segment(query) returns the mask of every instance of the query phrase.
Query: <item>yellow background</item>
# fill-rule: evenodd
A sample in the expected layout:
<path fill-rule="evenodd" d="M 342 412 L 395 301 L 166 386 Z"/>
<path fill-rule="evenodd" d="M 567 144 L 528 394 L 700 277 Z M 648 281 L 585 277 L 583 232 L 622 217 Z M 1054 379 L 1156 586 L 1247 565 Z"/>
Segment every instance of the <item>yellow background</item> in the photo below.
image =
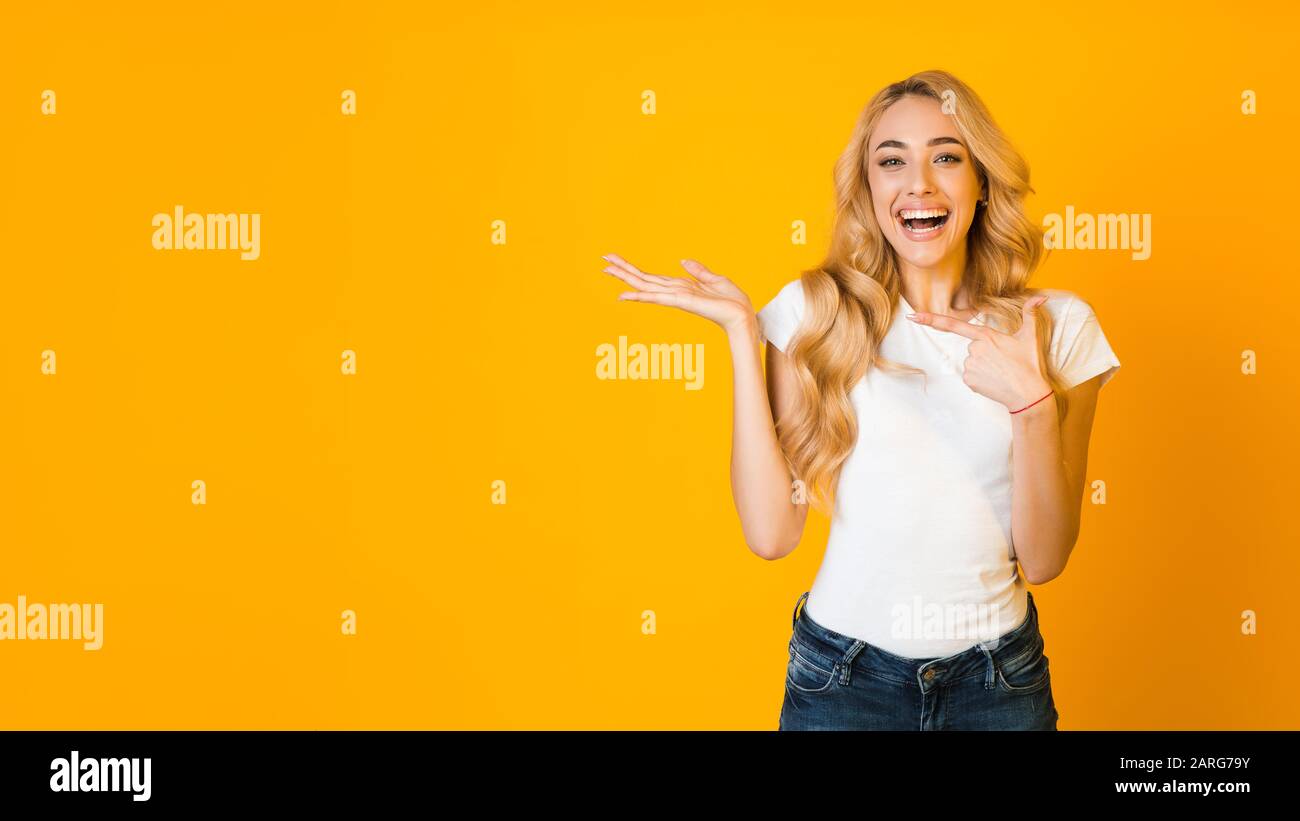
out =
<path fill-rule="evenodd" d="M 828 521 L 815 515 L 799 550 L 772 564 L 747 551 L 729 492 L 731 370 L 723 332 L 703 320 L 666 307 L 623 302 L 599 255 L 615 251 L 650 272 L 680 275 L 677 259 L 692 256 L 743 285 L 757 308 L 824 253 L 831 210 L 831 169 L 861 108 L 877 89 L 920 69 L 947 68 L 976 89 L 1033 167 L 1033 217 L 1049 212 L 1152 213 L 1152 259 L 1134 262 L 1127 251 L 1055 251 L 1033 284 L 1074 290 L 1092 303 L 1124 367 L 1102 393 L 1087 479 L 1107 482 L 1108 504 L 1085 504 L 1082 535 L 1065 575 L 1036 589 L 1062 728 L 1298 728 L 1296 639 L 1297 271 L 1294 253 L 1296 12 L 1243 6 L 1138 9 L 1127 3 L 918 6 L 807 3 L 469 4 L 463 7 L 310 3 L 137 4 L 106 9 L 46 2 L 9 10 L 0 31 L 3 293 L 0 297 L 0 601 L 104 603 L 104 649 L 88 653 L 76 642 L 0 642 L 0 727 L 15 728 L 776 728 L 792 608 L 822 559 Z M 237 252 L 152 250 L 150 217 L 180 204 L 188 211 L 262 213 L 262 258 L 240 262 Z M 595 379 L 596 346 L 629 340 L 706 344 L 705 385 Z M 1240 374 L 1242 350 L 1258 352 L 1259 375 Z M 340 634 L 342 610 L 358 612 L 358 636 Z M 358 375 L 340 375 L 342 350 L 357 351 Z M 1242 636 L 1241 612 L 1258 612 L 1259 635 Z M 44 348 L 58 352 L 58 375 L 39 372 Z M 794 219 L 810 224 L 808 245 L 790 243 Z M 339 113 L 345 88 L 358 92 L 357 116 Z M 192 480 L 208 482 L 208 504 L 190 504 Z M 1243 89 L 1258 92 L 1258 115 L 1240 113 Z M 57 115 L 40 114 L 40 93 L 57 91 Z M 507 505 L 491 505 L 492 480 L 507 481 Z M 495 219 L 507 221 L 507 245 L 490 243 Z M 657 114 L 641 114 L 642 90 L 657 93 Z M 658 634 L 642 635 L 642 611 L 655 610 Z"/>

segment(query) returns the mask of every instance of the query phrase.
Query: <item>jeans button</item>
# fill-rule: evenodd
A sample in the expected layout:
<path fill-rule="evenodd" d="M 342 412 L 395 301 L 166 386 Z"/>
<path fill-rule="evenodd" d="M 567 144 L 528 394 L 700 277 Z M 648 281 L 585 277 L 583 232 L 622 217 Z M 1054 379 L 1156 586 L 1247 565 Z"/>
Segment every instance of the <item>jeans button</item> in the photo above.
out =
<path fill-rule="evenodd" d="M 923 678 L 927 681 L 932 681 L 935 675 L 933 668 L 927 669 L 923 675 Z"/>

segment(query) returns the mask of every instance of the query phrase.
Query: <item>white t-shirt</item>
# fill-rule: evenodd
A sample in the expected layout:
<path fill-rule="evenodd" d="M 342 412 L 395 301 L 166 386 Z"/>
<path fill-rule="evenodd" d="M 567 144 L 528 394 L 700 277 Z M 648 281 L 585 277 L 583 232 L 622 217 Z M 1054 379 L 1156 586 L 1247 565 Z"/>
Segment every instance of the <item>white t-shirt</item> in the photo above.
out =
<path fill-rule="evenodd" d="M 907 658 L 945 657 L 1005 634 L 1021 624 L 1027 614 L 1026 586 L 1017 569 L 1011 538 L 1012 470 L 1012 426 L 1008 407 L 975 392 L 961 378 L 971 339 L 915 323 L 903 316 L 913 310 L 901 296 L 879 353 L 895 362 L 924 369 L 927 375 L 893 374 L 873 367 L 850 392 L 859 427 L 858 439 L 839 476 L 826 554 L 804 606 L 810 618 L 827 628 Z M 1043 306 L 1054 318 L 1051 352 L 1068 388 L 1100 374 L 1104 385 L 1121 365 L 1102 332 L 1091 306 L 1068 290 L 1042 289 L 1049 297 Z M 804 293 L 800 279 L 789 282 L 757 315 L 762 335 L 784 353 L 804 313 Z M 987 324 L 983 312 L 969 322 Z"/>

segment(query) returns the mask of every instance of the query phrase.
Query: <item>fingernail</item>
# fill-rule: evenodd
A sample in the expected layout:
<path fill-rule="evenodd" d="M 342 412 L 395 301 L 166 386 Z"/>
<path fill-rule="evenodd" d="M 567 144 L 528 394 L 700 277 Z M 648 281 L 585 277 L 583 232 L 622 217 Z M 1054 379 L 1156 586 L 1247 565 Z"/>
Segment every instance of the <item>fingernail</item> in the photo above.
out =
<path fill-rule="evenodd" d="M 915 320 L 919 316 L 915 313 L 909 313 L 905 315 L 909 319 Z"/>

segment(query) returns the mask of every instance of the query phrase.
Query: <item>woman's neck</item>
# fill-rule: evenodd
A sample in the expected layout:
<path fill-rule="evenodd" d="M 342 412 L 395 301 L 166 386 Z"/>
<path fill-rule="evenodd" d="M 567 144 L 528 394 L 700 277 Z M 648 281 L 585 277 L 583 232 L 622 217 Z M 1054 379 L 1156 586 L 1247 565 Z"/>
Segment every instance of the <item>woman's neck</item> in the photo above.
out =
<path fill-rule="evenodd" d="M 914 310 L 949 315 L 966 319 L 974 316 L 978 313 L 973 307 L 960 276 L 955 277 L 945 277 L 931 273 L 915 273 L 910 276 L 904 273 L 901 287 L 904 299 Z"/>

